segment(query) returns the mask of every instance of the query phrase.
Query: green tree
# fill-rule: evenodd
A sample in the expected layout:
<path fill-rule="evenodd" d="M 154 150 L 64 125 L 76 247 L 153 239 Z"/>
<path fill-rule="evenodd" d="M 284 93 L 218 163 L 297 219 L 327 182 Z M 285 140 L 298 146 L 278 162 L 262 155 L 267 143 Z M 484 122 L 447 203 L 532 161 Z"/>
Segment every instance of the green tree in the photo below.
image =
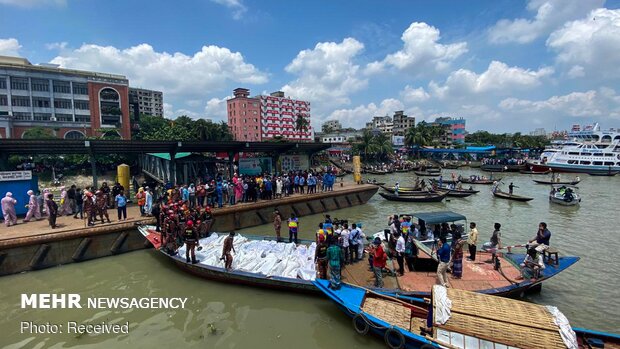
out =
<path fill-rule="evenodd" d="M 323 124 L 321 128 L 323 134 L 324 133 L 332 133 L 333 131 L 333 129 L 327 124 Z"/>
<path fill-rule="evenodd" d="M 389 155 L 393 154 L 393 147 L 391 137 L 383 133 L 379 133 L 378 135 L 374 137 L 372 141 L 374 144 L 374 149 L 377 157 L 381 159 L 385 159 L 389 157 Z"/>
<path fill-rule="evenodd" d="M 35 126 L 25 131 L 22 138 L 27 139 L 52 139 L 57 138 L 51 129 L 42 127 L 40 126 Z"/>
<path fill-rule="evenodd" d="M 296 124 L 295 129 L 299 132 L 304 132 L 308 130 L 309 126 L 309 121 L 300 113 L 296 115 L 295 126 Z"/>

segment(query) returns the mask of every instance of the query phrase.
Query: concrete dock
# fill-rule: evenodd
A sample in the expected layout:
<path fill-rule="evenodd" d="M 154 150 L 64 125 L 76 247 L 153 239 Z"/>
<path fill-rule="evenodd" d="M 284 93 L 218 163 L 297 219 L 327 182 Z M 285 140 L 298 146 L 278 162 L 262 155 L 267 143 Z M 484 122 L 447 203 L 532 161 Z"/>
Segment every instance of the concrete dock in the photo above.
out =
<path fill-rule="evenodd" d="M 117 221 L 115 208 L 107 210 L 113 223 L 98 223 L 94 226 L 87 227 L 84 220 L 75 219 L 71 216 L 58 217 L 57 222 L 59 227 L 55 229 L 50 228 L 46 219 L 19 224 L 10 228 L 0 224 L 0 276 L 87 260 L 150 247 L 150 245 L 136 229 L 136 224 L 152 224 L 156 221 L 151 217 L 140 217 L 138 206 L 129 206 L 127 221 Z M 254 203 L 243 203 L 228 207 L 216 208 L 212 211 L 215 219 L 212 231 L 228 231 L 270 223 L 274 209 L 278 208 L 285 218 L 293 212 L 298 216 L 329 212 L 348 207 L 364 204 L 379 190 L 376 185 L 358 185 L 346 182 L 342 188 L 338 184 L 333 191 L 313 194 L 298 194 L 280 199 L 264 200 Z"/>

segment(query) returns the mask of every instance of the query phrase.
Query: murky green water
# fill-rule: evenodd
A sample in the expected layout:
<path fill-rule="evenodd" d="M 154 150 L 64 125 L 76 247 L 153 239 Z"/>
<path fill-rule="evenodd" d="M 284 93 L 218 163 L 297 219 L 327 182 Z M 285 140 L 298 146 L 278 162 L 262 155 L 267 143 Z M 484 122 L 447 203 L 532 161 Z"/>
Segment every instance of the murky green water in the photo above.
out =
<path fill-rule="evenodd" d="M 207 348 L 385 348 L 382 340 L 373 336 L 363 337 L 356 335 L 348 318 L 328 301 L 321 298 L 202 280 L 179 271 L 154 250 L 144 250 L 113 257 L 18 275 L 0 278 L 0 347 L 15 348 L 142 348 L 146 347 Z M 564 254 L 578 255 L 582 258 L 575 266 L 545 283 L 541 293 L 529 296 L 530 301 L 558 306 L 567 316 L 573 325 L 620 333 L 620 267 L 615 240 L 620 222 L 616 205 L 620 182 L 620 178 L 594 177 L 583 175 L 579 188 L 583 200 L 580 207 L 564 207 L 550 204 L 547 198 L 548 186 L 534 185 L 531 179 L 540 177 L 505 173 L 503 182 L 513 181 L 518 187 L 516 193 L 536 197 L 529 203 L 520 203 L 492 198 L 489 186 L 477 186 L 482 192 L 467 199 L 453 198 L 446 202 L 434 204 L 412 204 L 388 202 L 377 195 L 367 205 L 333 212 L 331 216 L 362 222 L 367 233 L 383 229 L 388 214 L 453 209 L 477 223 L 483 240 L 489 239 L 494 221 L 502 223 L 503 238 L 506 243 L 522 243 L 534 236 L 539 221 L 546 221 L 553 234 L 551 242 Z M 124 310 L 64 309 L 34 310 L 20 308 L 20 293 L 78 293 L 85 297 L 190 297 L 185 309 L 175 310 Z M 68 321 L 129 323 L 129 335 L 20 334 L 20 321 L 63 323 Z M 322 215 L 301 218 L 301 237 L 311 237 Z M 389 183 L 398 179 L 403 187 L 408 183 L 409 173 L 376 178 Z M 246 229 L 242 233 L 265 234 L 272 233 L 271 225 Z"/>

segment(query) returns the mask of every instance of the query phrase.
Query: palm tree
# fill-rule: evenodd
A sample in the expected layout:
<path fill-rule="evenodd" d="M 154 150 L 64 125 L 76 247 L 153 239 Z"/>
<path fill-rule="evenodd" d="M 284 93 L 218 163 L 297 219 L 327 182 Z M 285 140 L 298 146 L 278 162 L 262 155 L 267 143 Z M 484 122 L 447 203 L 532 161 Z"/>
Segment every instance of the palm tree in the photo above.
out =
<path fill-rule="evenodd" d="M 374 154 L 376 151 L 376 145 L 374 141 L 374 137 L 373 133 L 369 130 L 364 130 L 364 131 L 358 142 L 354 145 L 354 149 L 359 152 L 363 159 L 367 159 L 370 154 Z"/>
<path fill-rule="evenodd" d="M 296 124 L 295 129 L 300 132 L 304 132 L 308 130 L 309 124 L 308 120 L 300 113 L 296 115 L 296 119 L 295 124 Z"/>
<path fill-rule="evenodd" d="M 393 147 L 391 138 L 383 133 L 381 133 L 373 138 L 372 143 L 374 143 L 374 149 L 378 156 L 382 159 L 393 153 Z"/>
<path fill-rule="evenodd" d="M 431 132 L 431 127 L 425 122 L 423 121 L 408 129 L 405 135 L 405 144 L 408 146 L 417 146 L 418 148 L 426 146 L 431 144 L 433 138 Z M 418 151 L 419 154 L 419 148 Z"/>

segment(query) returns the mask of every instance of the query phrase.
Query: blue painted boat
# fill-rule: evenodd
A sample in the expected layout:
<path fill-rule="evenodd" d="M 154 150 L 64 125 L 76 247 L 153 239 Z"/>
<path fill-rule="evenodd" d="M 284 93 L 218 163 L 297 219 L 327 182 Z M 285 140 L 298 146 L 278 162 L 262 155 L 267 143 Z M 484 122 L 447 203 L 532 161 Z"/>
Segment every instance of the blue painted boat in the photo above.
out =
<path fill-rule="evenodd" d="M 315 280 L 314 284 L 346 314 L 353 319 L 352 323 L 356 332 L 363 335 L 370 332 L 383 337 L 389 348 L 507 348 L 620 348 L 620 335 L 570 327 L 568 321 L 557 308 L 533 304 L 516 300 L 485 295 L 477 293 L 435 286 L 430 300 L 411 298 L 406 302 L 360 287 L 344 283 L 337 289 L 331 289 L 327 280 Z"/>

